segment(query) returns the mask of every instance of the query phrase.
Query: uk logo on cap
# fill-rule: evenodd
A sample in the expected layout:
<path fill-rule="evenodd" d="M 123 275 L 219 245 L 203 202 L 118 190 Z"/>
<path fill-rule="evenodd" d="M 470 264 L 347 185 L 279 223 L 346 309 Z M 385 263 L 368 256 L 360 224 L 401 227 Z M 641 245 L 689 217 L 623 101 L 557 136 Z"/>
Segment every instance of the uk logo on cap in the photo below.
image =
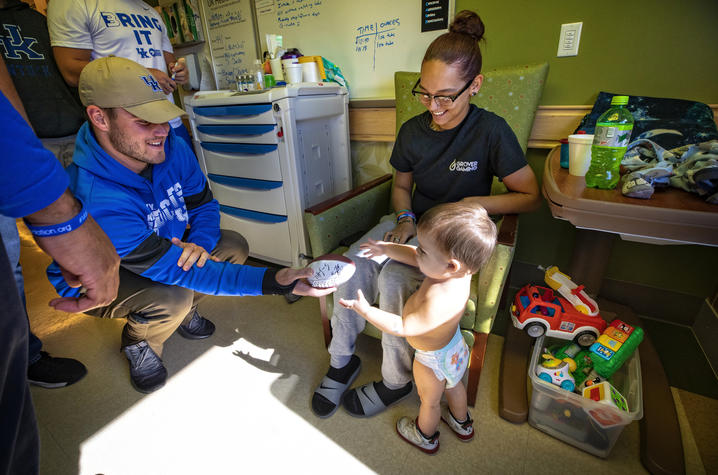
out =
<path fill-rule="evenodd" d="M 147 86 L 151 87 L 154 93 L 155 92 L 161 92 L 162 90 L 158 82 L 158 81 L 155 80 L 153 76 L 149 75 L 150 76 L 140 76 L 141 78 Z"/>

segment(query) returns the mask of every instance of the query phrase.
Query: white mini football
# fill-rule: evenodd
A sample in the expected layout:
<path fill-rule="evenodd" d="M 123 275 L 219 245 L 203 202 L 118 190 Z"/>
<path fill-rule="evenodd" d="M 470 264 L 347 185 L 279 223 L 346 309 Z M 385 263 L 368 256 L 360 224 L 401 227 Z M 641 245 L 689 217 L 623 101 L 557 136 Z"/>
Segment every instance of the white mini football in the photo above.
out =
<path fill-rule="evenodd" d="M 309 263 L 309 267 L 313 269 L 314 274 L 306 280 L 314 287 L 321 288 L 336 287 L 348 281 L 353 275 L 356 269 L 354 262 L 350 259 L 344 256 L 336 254 L 326 254 L 315 259 Z"/>

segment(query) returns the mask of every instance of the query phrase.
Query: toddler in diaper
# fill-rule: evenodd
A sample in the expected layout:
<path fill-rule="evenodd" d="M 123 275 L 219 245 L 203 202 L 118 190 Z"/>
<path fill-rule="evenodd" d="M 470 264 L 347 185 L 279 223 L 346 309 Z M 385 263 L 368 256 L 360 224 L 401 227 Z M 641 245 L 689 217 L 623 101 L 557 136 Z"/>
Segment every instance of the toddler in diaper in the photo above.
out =
<path fill-rule="evenodd" d="M 461 440 L 467 441 L 473 438 L 473 422 L 468 411 L 466 390 L 461 380 L 468 365 L 469 350 L 458 327 L 469 295 L 471 278 L 491 256 L 496 242 L 496 228 L 483 207 L 462 202 L 440 204 L 423 214 L 417 225 L 418 246 L 405 245 L 382 241 L 370 241 L 360 246 L 367 250 L 367 257 L 384 256 L 419 268 L 425 277 L 420 287 L 406 302 L 401 317 L 369 305 L 360 290 L 355 300 L 341 299 L 340 304 L 355 311 L 382 331 L 404 337 L 415 350 L 413 375 L 421 401 L 418 418 L 401 417 L 395 429 L 401 438 L 427 453 L 434 453 L 438 450 L 439 420 L 443 420 Z M 449 406 L 442 409 L 440 400 L 444 393 Z"/>

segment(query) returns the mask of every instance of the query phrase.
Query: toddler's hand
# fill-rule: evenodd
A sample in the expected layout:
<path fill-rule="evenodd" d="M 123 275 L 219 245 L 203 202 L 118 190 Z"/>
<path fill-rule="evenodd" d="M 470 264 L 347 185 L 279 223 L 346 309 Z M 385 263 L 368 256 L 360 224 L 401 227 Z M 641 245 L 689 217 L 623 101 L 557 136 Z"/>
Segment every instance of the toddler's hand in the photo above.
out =
<path fill-rule="evenodd" d="M 360 245 L 360 249 L 364 251 L 363 257 L 367 257 L 367 258 L 383 256 L 386 254 L 386 244 L 391 244 L 384 241 L 376 241 L 372 239 L 368 239 L 368 241 Z"/>
<path fill-rule="evenodd" d="M 357 298 L 352 300 L 346 299 L 340 299 L 339 302 L 341 305 L 348 309 L 352 309 L 361 315 L 362 314 L 367 311 L 370 306 L 368 302 L 363 295 L 362 290 L 357 290 Z"/>

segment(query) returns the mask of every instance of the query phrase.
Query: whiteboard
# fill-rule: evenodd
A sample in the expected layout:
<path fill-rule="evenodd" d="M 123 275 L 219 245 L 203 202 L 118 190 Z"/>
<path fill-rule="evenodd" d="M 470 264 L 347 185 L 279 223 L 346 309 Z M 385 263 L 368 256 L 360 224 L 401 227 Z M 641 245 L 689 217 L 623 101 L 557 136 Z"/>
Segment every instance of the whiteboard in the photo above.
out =
<path fill-rule="evenodd" d="M 426 48 L 432 40 L 448 30 L 421 33 L 421 8 L 423 1 L 411 0 L 255 0 L 258 27 L 262 50 L 267 50 L 266 33 L 282 35 L 284 48 L 298 48 L 303 55 L 320 55 L 337 65 L 349 84 L 350 98 L 394 98 L 393 73 L 400 70 L 419 71 Z M 453 18 L 455 0 L 449 0 L 449 16 Z"/>
<path fill-rule="evenodd" d="M 212 60 L 216 85 L 220 89 L 236 88 L 236 75 L 248 73 L 258 57 L 256 46 L 250 0 L 201 0 L 202 15 L 204 26 Z"/>

